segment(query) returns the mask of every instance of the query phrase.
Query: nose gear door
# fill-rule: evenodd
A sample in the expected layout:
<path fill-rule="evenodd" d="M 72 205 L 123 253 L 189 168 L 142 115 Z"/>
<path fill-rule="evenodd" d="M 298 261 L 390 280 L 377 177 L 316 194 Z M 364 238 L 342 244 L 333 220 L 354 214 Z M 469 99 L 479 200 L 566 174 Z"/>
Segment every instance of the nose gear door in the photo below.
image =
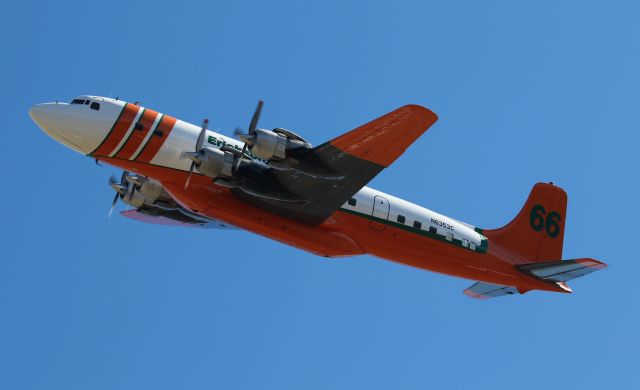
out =
<path fill-rule="evenodd" d="M 390 208 L 389 200 L 381 196 L 377 195 L 374 198 L 373 212 L 372 213 L 373 219 L 371 220 L 369 225 L 372 230 L 383 231 L 386 227 L 386 221 L 388 220 Z"/>

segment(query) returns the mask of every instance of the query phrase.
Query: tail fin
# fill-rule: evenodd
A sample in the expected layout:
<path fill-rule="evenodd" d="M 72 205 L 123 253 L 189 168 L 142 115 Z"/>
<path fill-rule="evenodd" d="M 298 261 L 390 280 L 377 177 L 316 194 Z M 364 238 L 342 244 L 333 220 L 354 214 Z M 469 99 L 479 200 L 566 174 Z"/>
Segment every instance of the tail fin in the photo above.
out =
<path fill-rule="evenodd" d="M 537 183 L 533 188 L 524 206 L 515 219 L 502 228 L 491 230 L 484 230 L 483 235 L 502 246 L 523 256 L 533 262 L 539 261 L 561 259 L 562 255 L 567 200 L 567 196 L 564 190 L 552 184 L 542 183 Z"/>

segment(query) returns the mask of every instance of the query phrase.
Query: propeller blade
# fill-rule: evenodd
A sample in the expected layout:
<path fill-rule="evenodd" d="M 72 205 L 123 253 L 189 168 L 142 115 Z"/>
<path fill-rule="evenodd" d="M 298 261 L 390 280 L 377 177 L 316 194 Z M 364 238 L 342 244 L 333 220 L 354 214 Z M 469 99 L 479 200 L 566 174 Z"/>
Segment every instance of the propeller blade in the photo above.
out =
<path fill-rule="evenodd" d="M 185 190 L 188 188 L 193 171 L 195 167 L 196 162 L 194 161 L 192 161 L 187 178 L 185 182 L 184 188 Z"/>
<path fill-rule="evenodd" d="M 204 119 L 202 127 L 196 143 L 195 152 L 199 152 L 202 146 L 206 132 L 208 127 L 209 121 L 208 119 Z"/>
<path fill-rule="evenodd" d="M 127 192 L 127 187 L 121 184 L 117 183 L 112 183 L 114 184 L 111 184 L 112 189 L 113 189 L 121 195 L 122 195 Z"/>
<path fill-rule="evenodd" d="M 138 186 L 142 185 L 144 181 L 143 178 L 137 175 L 129 175 L 125 177 L 127 181 L 131 184 Z"/>
<path fill-rule="evenodd" d="M 110 219 L 114 209 L 120 196 L 123 196 L 126 192 L 128 188 L 128 184 L 127 179 L 129 172 L 124 170 L 121 176 L 120 182 L 117 181 L 115 177 L 111 175 L 108 181 L 108 183 L 116 192 L 110 208 L 108 214 L 108 219 Z"/>
<path fill-rule="evenodd" d="M 263 105 L 263 101 L 259 99 L 256 109 L 254 113 L 249 127 L 248 132 L 251 135 L 255 134 L 255 129 L 256 129 Z"/>
<path fill-rule="evenodd" d="M 193 171 L 196 165 L 196 157 L 202 148 L 202 143 L 203 145 L 205 135 L 208 127 L 209 120 L 204 118 L 202 127 L 199 135 L 197 141 L 195 148 L 195 154 L 190 154 L 192 153 L 186 154 L 188 158 L 192 159 L 192 161 L 187 178 L 185 182 L 184 188 L 185 190 L 188 188 Z"/>
<path fill-rule="evenodd" d="M 245 137 L 249 134 L 245 134 L 241 132 L 243 131 L 240 127 L 236 127 L 236 128 L 233 133 L 232 136 L 237 139 L 242 141 L 243 140 L 242 137 Z"/>
<path fill-rule="evenodd" d="M 112 204 L 109 210 L 108 215 L 108 219 L 110 219 L 117 202 L 120 196 L 120 192 L 116 192 L 116 194 L 112 202 Z"/>
<path fill-rule="evenodd" d="M 245 153 L 247 148 L 247 142 L 245 142 L 243 147 L 242 150 L 241 154 L 241 158 L 244 158 L 245 157 Z"/>

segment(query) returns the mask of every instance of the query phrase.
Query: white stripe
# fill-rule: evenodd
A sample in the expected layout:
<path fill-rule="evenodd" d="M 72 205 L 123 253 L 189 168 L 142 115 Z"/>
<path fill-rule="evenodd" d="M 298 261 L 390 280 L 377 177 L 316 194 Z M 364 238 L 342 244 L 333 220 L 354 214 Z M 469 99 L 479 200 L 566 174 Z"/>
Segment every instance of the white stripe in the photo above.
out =
<path fill-rule="evenodd" d="M 150 129 L 141 143 L 137 149 L 129 160 L 135 160 L 149 140 L 158 125 L 160 121 L 163 116 L 162 114 L 158 114 L 155 120 Z"/>
<path fill-rule="evenodd" d="M 123 145 L 129 138 L 129 137 L 135 126 L 139 120 L 141 115 L 144 110 L 142 107 L 140 107 L 130 127 L 114 150 L 109 154 L 109 157 L 113 157 L 115 155 L 119 152 Z"/>

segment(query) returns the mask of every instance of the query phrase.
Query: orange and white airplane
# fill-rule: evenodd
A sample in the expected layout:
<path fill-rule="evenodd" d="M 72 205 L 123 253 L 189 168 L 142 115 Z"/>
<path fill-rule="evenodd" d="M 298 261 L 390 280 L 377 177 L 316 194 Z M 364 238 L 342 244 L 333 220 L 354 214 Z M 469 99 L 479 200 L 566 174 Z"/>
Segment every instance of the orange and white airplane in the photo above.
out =
<path fill-rule="evenodd" d="M 236 133 L 239 141 L 207 129 L 207 121 L 200 127 L 144 107 L 117 99 L 94 96 L 79 96 L 69 103 L 46 103 L 33 106 L 28 114 L 51 137 L 76 151 L 124 170 L 121 180 L 110 182 L 116 193 L 112 209 L 119 198 L 134 209 L 122 212 L 125 217 L 149 223 L 197 227 L 242 228 L 324 257 L 339 257 L 367 254 L 424 269 L 478 281 L 463 292 L 469 296 L 482 299 L 536 290 L 572 292 L 565 282 L 605 267 L 605 263 L 589 258 L 561 261 L 567 199 L 566 192 L 551 183 L 539 183 L 534 186 L 523 208 L 513 221 L 500 229 L 486 230 L 456 220 L 366 186 L 369 181 L 391 164 L 422 134 L 437 121 L 437 116 L 428 109 L 415 105 L 407 105 L 316 147 L 295 133 L 282 128 L 268 130 L 257 128 L 262 102 L 258 104 L 247 133 Z"/>

